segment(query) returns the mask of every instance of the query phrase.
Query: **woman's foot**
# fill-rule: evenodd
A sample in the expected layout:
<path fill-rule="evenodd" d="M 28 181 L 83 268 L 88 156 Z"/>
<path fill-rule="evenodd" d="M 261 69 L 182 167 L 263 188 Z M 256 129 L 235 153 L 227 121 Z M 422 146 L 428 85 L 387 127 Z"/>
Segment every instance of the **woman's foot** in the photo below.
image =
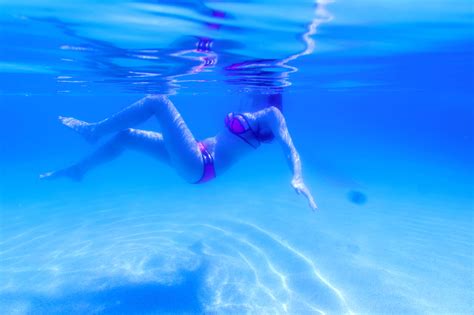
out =
<path fill-rule="evenodd" d="M 74 181 L 78 182 L 82 180 L 84 174 L 83 173 L 77 166 L 72 166 L 67 168 L 56 171 L 49 172 L 41 174 L 39 177 L 41 179 L 49 179 L 47 180 L 55 179 L 63 177 L 66 177 Z"/>
<path fill-rule="evenodd" d="M 98 138 L 95 134 L 94 130 L 95 128 L 93 123 L 90 123 L 76 119 L 72 117 L 67 117 L 59 116 L 59 121 L 60 119 L 61 123 L 77 132 L 78 133 L 85 138 L 85 140 L 89 142 L 90 143 L 95 143 L 98 139 Z"/>

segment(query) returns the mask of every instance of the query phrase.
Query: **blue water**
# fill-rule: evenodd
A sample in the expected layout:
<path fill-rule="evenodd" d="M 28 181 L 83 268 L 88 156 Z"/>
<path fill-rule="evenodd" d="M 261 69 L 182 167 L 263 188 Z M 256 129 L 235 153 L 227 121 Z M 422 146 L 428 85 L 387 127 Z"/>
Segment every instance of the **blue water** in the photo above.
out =
<path fill-rule="evenodd" d="M 340 1 L 329 3 L 304 0 L 202 1 L 117 1 L 2 1 L 0 5 L 0 314 L 451 314 L 474 313 L 473 210 L 473 6 L 468 0 L 396 1 Z M 91 121 L 101 120 L 149 93 L 168 93 L 197 138 L 209 137 L 222 128 L 224 115 L 253 93 L 283 93 L 285 115 L 293 140 L 301 155 L 305 179 L 320 207 L 315 214 L 290 186 L 291 175 L 278 145 L 265 145 L 217 179 L 202 185 L 188 185 L 166 166 L 136 152 L 127 152 L 118 159 L 93 171 L 81 182 L 38 180 L 38 174 L 72 164 L 94 148 L 58 122 L 56 116 L 63 115 Z M 153 119 L 140 128 L 160 131 Z"/>

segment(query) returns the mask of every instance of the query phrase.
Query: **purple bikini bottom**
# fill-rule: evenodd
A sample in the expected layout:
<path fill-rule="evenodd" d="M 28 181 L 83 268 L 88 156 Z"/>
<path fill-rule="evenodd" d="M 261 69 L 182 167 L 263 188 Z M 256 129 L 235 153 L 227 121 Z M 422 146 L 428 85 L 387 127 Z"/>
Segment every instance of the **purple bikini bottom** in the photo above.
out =
<path fill-rule="evenodd" d="M 203 172 L 202 177 L 194 184 L 198 184 L 206 182 L 216 177 L 214 165 L 214 161 L 212 156 L 207 150 L 205 146 L 202 142 L 197 142 L 199 149 L 201 152 L 203 160 Z"/>

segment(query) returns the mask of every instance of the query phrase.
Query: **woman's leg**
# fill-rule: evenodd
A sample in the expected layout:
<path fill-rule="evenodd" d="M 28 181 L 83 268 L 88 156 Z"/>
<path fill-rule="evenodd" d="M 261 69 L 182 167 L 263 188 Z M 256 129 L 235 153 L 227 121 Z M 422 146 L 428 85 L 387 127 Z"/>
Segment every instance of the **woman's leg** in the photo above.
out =
<path fill-rule="evenodd" d="M 196 182 L 201 178 L 203 171 L 203 162 L 202 155 L 198 147 L 196 140 L 178 111 L 170 100 L 166 96 L 158 95 L 149 95 L 143 99 L 144 105 L 152 111 L 159 122 L 163 136 L 164 144 L 169 155 L 171 164 L 182 177 L 189 182 Z"/>
<path fill-rule="evenodd" d="M 73 118 L 62 118 L 62 122 L 87 137 L 93 138 L 97 138 L 111 132 L 116 132 L 132 126 L 147 120 L 150 116 L 154 115 L 160 123 L 162 131 L 164 145 L 169 155 L 171 165 L 174 166 L 177 171 L 182 177 L 191 182 L 196 182 L 202 175 L 203 166 L 202 157 L 194 137 L 181 116 L 173 104 L 166 96 L 158 95 L 149 95 L 114 115 L 104 120 L 97 123 L 87 123 L 76 120 Z"/>
<path fill-rule="evenodd" d="M 142 152 L 168 164 L 170 163 L 169 155 L 165 148 L 163 138 L 160 133 L 134 129 L 126 129 L 119 132 L 106 143 L 100 147 L 94 152 L 77 163 L 67 168 L 52 172 L 47 173 L 40 175 L 40 178 L 45 178 L 52 179 L 60 177 L 68 177 L 74 180 L 79 181 L 89 170 L 114 159 L 120 155 L 124 150 L 129 149 L 136 150 Z"/>
<path fill-rule="evenodd" d="M 120 111 L 110 117 L 95 123 L 90 123 L 76 119 L 72 117 L 59 117 L 60 121 L 65 125 L 76 131 L 89 141 L 94 142 L 103 136 L 112 133 L 136 126 L 137 125 L 144 122 L 154 115 L 154 111 L 150 104 L 147 96 Z"/>

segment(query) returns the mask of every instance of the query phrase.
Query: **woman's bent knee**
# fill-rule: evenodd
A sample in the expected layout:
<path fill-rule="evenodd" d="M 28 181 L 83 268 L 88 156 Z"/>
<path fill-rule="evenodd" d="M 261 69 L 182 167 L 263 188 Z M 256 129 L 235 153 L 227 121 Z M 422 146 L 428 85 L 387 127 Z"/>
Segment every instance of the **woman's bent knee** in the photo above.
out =
<path fill-rule="evenodd" d="M 165 95 L 155 94 L 151 94 L 146 96 L 145 95 L 144 100 L 145 102 L 153 104 L 157 104 L 169 102 L 169 100 L 167 96 Z"/>
<path fill-rule="evenodd" d="M 146 96 L 141 100 L 142 106 L 146 107 L 151 111 L 156 114 L 156 113 L 165 108 L 171 103 L 167 96 L 165 95 L 153 94 L 151 94 Z"/>
<path fill-rule="evenodd" d="M 124 129 L 118 132 L 117 133 L 114 138 L 117 142 L 125 142 L 129 140 L 132 136 L 134 132 L 134 129 L 130 128 L 126 128 L 128 129 Z"/>
<path fill-rule="evenodd" d="M 145 99 L 152 100 L 164 100 L 168 99 L 166 95 L 160 94 L 149 94 L 145 96 Z"/>

